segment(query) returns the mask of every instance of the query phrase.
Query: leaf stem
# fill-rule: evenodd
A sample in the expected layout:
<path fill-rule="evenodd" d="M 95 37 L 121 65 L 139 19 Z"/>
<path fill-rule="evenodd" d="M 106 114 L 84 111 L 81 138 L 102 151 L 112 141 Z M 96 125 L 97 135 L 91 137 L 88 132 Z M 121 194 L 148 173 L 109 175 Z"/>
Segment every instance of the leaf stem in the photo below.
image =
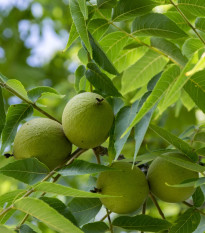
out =
<path fill-rule="evenodd" d="M 164 219 L 165 219 L 164 213 L 162 211 L 156 199 L 151 192 L 149 193 L 150 197 L 151 198 L 159 213 L 163 220 Z"/>
<path fill-rule="evenodd" d="M 197 36 L 202 42 L 205 46 L 205 41 L 197 31 L 195 27 L 192 25 L 184 14 L 172 0 L 169 0 L 170 2 L 176 9 L 183 18 L 184 20 L 191 28 Z"/>
<path fill-rule="evenodd" d="M 110 216 L 110 214 L 107 208 L 106 209 L 107 215 L 110 228 L 110 232 L 113 233 L 114 233 L 112 224 Z"/>
<path fill-rule="evenodd" d="M 12 88 L 10 87 L 5 83 L 0 82 L 0 86 L 4 88 L 14 95 L 21 99 L 22 100 L 30 105 L 35 109 L 41 113 L 49 118 L 58 122 L 58 123 L 62 123 L 59 121 L 48 113 L 44 111 L 44 110 L 40 108 L 33 102 L 28 99 L 27 99 L 22 96 Z"/>
<path fill-rule="evenodd" d="M 189 207 L 193 207 L 195 206 L 185 201 L 182 202 L 182 203 Z M 197 208 L 194 209 L 200 213 L 205 216 L 205 213 Z"/>

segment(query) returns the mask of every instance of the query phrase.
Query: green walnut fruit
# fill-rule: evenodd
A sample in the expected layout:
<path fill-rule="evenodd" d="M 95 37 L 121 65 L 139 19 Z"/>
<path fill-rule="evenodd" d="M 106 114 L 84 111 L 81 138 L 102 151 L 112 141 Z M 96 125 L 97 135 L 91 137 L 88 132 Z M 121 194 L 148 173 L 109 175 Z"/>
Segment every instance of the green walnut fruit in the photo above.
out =
<path fill-rule="evenodd" d="M 97 183 L 97 187 L 100 193 L 106 195 L 119 196 L 121 197 L 101 198 L 101 201 L 105 206 L 107 208 L 113 212 L 120 214 L 125 214 L 130 213 L 137 210 L 141 206 L 145 200 L 148 194 L 149 190 L 148 183 L 144 174 L 136 165 L 132 170 L 132 164 L 125 162 L 116 162 L 110 166 L 116 170 L 105 171 L 101 173 L 98 178 Z"/>
<path fill-rule="evenodd" d="M 94 93 L 86 92 L 77 95 L 70 100 L 67 104 L 64 110 L 62 118 L 62 123 L 65 134 L 70 141 L 77 146 L 84 149 L 93 148 L 98 146 L 104 142 L 107 138 L 112 125 L 113 124 L 114 116 L 111 106 L 108 103 L 103 97 Z"/>
<path fill-rule="evenodd" d="M 148 170 L 148 172 L 147 176 L 151 192 L 157 197 L 162 200 L 166 202 L 176 203 L 179 202 L 184 201 L 187 199 L 194 193 L 195 189 L 194 187 L 171 187 L 166 184 L 173 185 L 179 184 L 188 179 L 198 178 L 198 173 L 181 167 L 169 162 L 163 158 L 157 157 L 151 164 Z M 167 153 L 164 155 L 187 161 L 191 161 L 184 155 L 179 153 Z"/>
<path fill-rule="evenodd" d="M 45 118 L 37 118 L 29 121 L 23 125 L 17 133 L 14 142 L 14 157 L 17 159 L 21 159 L 35 157 L 48 166 L 50 169 L 54 169 L 58 165 L 64 162 L 68 158 L 72 148 L 72 146 L 64 134 L 62 126 L 57 122 L 53 120 Z"/>

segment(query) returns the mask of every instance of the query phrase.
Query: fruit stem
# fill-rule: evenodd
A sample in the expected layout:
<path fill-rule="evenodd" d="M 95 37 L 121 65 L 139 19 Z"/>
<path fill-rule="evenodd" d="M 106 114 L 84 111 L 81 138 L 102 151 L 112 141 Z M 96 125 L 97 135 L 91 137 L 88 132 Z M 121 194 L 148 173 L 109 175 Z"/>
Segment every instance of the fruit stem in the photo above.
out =
<path fill-rule="evenodd" d="M 104 99 L 103 97 L 102 99 L 96 98 L 97 102 L 97 104 L 100 104 Z"/>
<path fill-rule="evenodd" d="M 149 194 L 151 199 L 156 207 L 159 213 L 163 220 L 164 219 L 165 219 L 164 213 L 162 211 L 156 199 L 152 194 L 151 191 Z"/>
<path fill-rule="evenodd" d="M 148 200 L 145 200 L 145 201 L 142 208 L 142 214 L 146 214 L 146 203 L 147 205 L 146 201 Z M 141 231 L 141 233 L 144 233 L 144 231 Z"/>
<path fill-rule="evenodd" d="M 101 218 L 100 221 L 104 221 L 108 216 L 108 214 L 106 214 L 103 218 L 102 216 L 102 220 Z M 109 211 L 108 210 L 109 214 L 113 213 L 110 211 Z"/>
<path fill-rule="evenodd" d="M 110 228 L 110 232 L 113 233 L 114 233 L 112 224 L 109 212 L 107 208 L 106 209 L 107 215 Z"/>

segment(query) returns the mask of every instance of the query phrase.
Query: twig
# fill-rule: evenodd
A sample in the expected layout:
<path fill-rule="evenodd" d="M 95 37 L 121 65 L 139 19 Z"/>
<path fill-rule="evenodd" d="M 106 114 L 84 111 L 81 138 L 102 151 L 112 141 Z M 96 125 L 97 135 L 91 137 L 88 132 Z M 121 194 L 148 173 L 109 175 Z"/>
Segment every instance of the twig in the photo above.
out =
<path fill-rule="evenodd" d="M 205 46 L 205 41 L 197 31 L 193 25 L 192 25 L 184 14 L 172 0 L 170 0 L 170 2 L 176 9 L 183 18 L 184 20 L 191 28 L 197 36 L 202 42 Z"/>
<path fill-rule="evenodd" d="M 78 148 L 77 150 L 73 152 L 71 156 L 72 156 L 71 159 L 68 160 L 65 164 L 57 166 L 56 168 L 49 172 L 47 176 L 43 179 L 42 178 L 41 183 L 48 180 L 50 178 L 55 174 L 57 169 L 61 168 L 66 165 L 68 165 L 72 163 L 74 159 L 78 157 L 88 149 L 84 149 Z M 1 212 L 0 213 L 0 217 L 4 215 L 13 208 L 14 208 L 14 204 L 12 204 Z M 21 198 L 22 199 L 28 196 L 36 190 L 33 188 L 29 189 Z"/>
<path fill-rule="evenodd" d="M 152 194 L 151 192 L 149 193 L 150 197 L 155 205 L 159 213 L 164 220 L 165 218 L 164 213 L 162 211 L 156 199 Z"/>
<path fill-rule="evenodd" d="M 99 220 L 100 221 L 104 221 L 108 216 L 107 212 L 106 215 Z M 108 213 L 111 214 L 112 212 L 108 210 Z"/>
<path fill-rule="evenodd" d="M 44 111 L 44 110 L 40 108 L 33 102 L 28 99 L 27 99 L 22 96 L 12 88 L 10 87 L 5 83 L 0 82 L 0 86 L 1 86 L 10 92 L 14 95 L 21 99 L 22 100 L 30 105 L 38 111 L 43 114 L 49 118 L 58 122 L 61 123 L 60 121 L 59 121 L 48 113 Z"/>
<path fill-rule="evenodd" d="M 146 214 L 146 203 L 147 205 L 146 199 L 145 201 L 142 208 L 142 214 Z M 141 233 L 144 233 L 144 231 L 141 231 Z"/>
<path fill-rule="evenodd" d="M 107 215 L 110 228 L 110 232 L 113 233 L 114 233 L 112 224 L 109 212 L 107 208 L 106 209 Z"/>
<path fill-rule="evenodd" d="M 183 205 L 184 204 L 189 207 L 193 207 L 195 206 L 185 201 L 183 201 Z M 197 208 L 194 209 L 200 213 L 205 216 L 205 213 Z"/>

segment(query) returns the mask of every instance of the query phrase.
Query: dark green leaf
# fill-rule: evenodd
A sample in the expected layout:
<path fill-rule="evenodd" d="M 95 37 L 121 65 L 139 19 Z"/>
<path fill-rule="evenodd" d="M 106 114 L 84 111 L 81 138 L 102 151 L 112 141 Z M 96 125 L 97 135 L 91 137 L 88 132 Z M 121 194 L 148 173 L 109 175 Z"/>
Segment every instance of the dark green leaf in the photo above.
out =
<path fill-rule="evenodd" d="M 74 217 L 68 208 L 63 202 L 56 198 L 48 197 L 41 197 L 40 199 L 47 203 L 50 206 L 56 210 L 62 215 L 66 218 L 70 220 L 72 223 L 76 225 L 76 221 Z"/>
<path fill-rule="evenodd" d="M 5 125 L 6 120 L 6 116 L 4 106 L 4 101 L 2 93 L 2 90 L 0 86 L 0 137 L 1 139 L 1 134 L 3 129 Z"/>
<path fill-rule="evenodd" d="M 130 19 L 147 13 L 151 11 L 157 4 L 154 2 L 150 0 L 139 0 L 135 1 L 131 0 L 120 0 L 117 5 L 114 9 L 112 19 L 114 21 L 120 21 Z"/>
<path fill-rule="evenodd" d="M 85 20 L 89 19 L 88 18 L 88 9 L 86 4 L 86 0 L 78 0 L 78 1 L 80 8 L 81 11 L 83 15 Z"/>
<path fill-rule="evenodd" d="M 26 213 L 38 219 L 44 223 L 52 229 L 57 231 L 60 233 L 83 233 L 80 229 L 75 226 L 67 219 L 62 215 L 58 213 L 55 209 L 51 208 L 48 204 L 41 200 L 32 198 L 30 197 L 26 197 L 15 202 L 14 204 L 14 208 Z"/>
<path fill-rule="evenodd" d="M 204 198 L 205 200 L 204 195 L 200 187 L 197 187 L 197 188 L 192 196 L 193 202 L 195 207 L 201 207 L 204 203 Z"/>
<path fill-rule="evenodd" d="M 92 54 L 92 51 L 89 39 L 88 34 L 86 23 L 83 15 L 80 8 L 78 0 L 70 0 L 69 4 L 72 18 L 77 30 L 89 53 Z"/>
<path fill-rule="evenodd" d="M 180 65 L 183 67 L 187 62 L 187 58 L 182 54 L 180 49 L 173 43 L 167 40 L 162 38 L 152 37 L 151 40 L 151 45 L 156 48 L 163 52 L 164 53 L 175 61 Z"/>
<path fill-rule="evenodd" d="M 109 227 L 103 222 L 96 222 L 92 223 L 89 223 L 83 226 L 82 229 L 84 233 L 104 233 L 108 231 L 109 229 Z"/>
<path fill-rule="evenodd" d="M 192 147 L 191 147 L 184 141 L 173 134 L 164 129 L 152 124 L 151 123 L 150 127 L 153 131 L 166 141 L 174 146 L 187 156 L 193 161 L 196 162 L 198 160 L 198 156 L 197 156 L 196 152 L 194 152 Z"/>
<path fill-rule="evenodd" d="M 176 223 L 173 225 L 169 232 L 170 233 L 191 233 L 196 229 L 200 222 L 201 216 L 200 218 L 200 213 L 195 210 L 194 208 L 191 208 L 189 209 L 177 219 Z"/>
<path fill-rule="evenodd" d="M 122 216 L 117 218 L 113 221 L 113 225 L 116 226 L 129 230 L 147 231 L 152 232 L 157 232 L 163 230 L 165 230 L 171 227 L 171 223 L 168 222 L 168 221 L 151 217 L 147 215 L 139 215 L 132 217 L 126 216 Z"/>
<path fill-rule="evenodd" d="M 9 108 L 7 113 L 5 126 L 2 133 L 2 142 L 1 153 L 3 153 L 6 147 L 13 142 L 15 136 L 17 131 L 18 126 L 22 120 L 23 120 L 28 117 L 33 113 L 33 109 L 30 105 L 26 104 L 19 104 L 17 105 L 11 105 Z"/>
<path fill-rule="evenodd" d="M 98 90 L 103 94 L 107 96 L 113 96 L 120 97 L 121 95 L 116 88 L 109 77 L 100 71 L 100 69 L 93 63 L 88 63 L 87 67 L 88 69 L 85 74 L 86 77 L 91 84 Z"/>
<path fill-rule="evenodd" d="M 205 74 L 205 70 L 201 70 L 203 71 L 200 71 L 191 76 L 187 82 L 184 87 L 185 90 L 196 104 L 205 114 L 205 100 L 204 102 L 205 96 L 205 84 L 204 80 Z"/>
<path fill-rule="evenodd" d="M 101 208 L 102 204 L 99 199 L 81 198 L 74 198 L 68 205 L 69 208 L 77 221 L 78 225 L 81 226 L 87 223 L 96 216 L 99 211 Z"/>
<path fill-rule="evenodd" d="M 40 162 L 35 158 L 30 158 L 26 159 L 15 161 L 1 168 L 0 169 L 0 173 L 5 174 L 3 175 L 9 176 L 28 184 L 33 184 L 39 181 L 43 178 L 48 174 L 49 170 L 45 165 Z"/>
<path fill-rule="evenodd" d="M 89 32 L 90 43 L 92 47 L 93 54 L 93 58 L 98 65 L 103 69 L 110 73 L 115 75 L 119 73 L 118 72 L 112 63 L 101 48 L 99 44 L 95 41 L 91 34 Z"/>
<path fill-rule="evenodd" d="M 184 10 L 192 13 L 193 15 L 198 16 L 203 16 L 201 17 L 205 16 L 205 1 L 203 0 L 178 0 L 178 4 L 179 8 L 183 11 Z"/>
<path fill-rule="evenodd" d="M 174 39 L 185 37 L 188 35 L 183 31 L 172 21 L 169 18 L 162 14 L 155 13 L 151 13 L 146 15 L 137 17 L 133 22 L 132 27 L 132 31 L 135 35 L 140 36 L 154 36 L 163 37 L 167 38 Z"/>
<path fill-rule="evenodd" d="M 81 78 L 85 75 L 85 73 L 86 69 L 84 65 L 81 65 L 76 69 L 75 74 L 75 87 L 76 91 L 79 91 L 79 86 Z"/>
<path fill-rule="evenodd" d="M 131 106 L 126 106 L 120 109 L 120 110 L 116 116 L 115 120 L 115 124 L 113 124 L 113 127 L 112 132 L 110 136 L 109 147 L 108 149 L 109 155 L 112 159 L 116 158 L 117 159 L 120 154 L 123 147 L 126 142 L 128 137 L 129 137 L 130 131 L 122 138 L 120 138 L 120 137 L 125 130 L 130 124 L 134 118 L 137 112 L 138 104 L 140 103 L 136 102 Z"/>
<path fill-rule="evenodd" d="M 117 0 L 97 0 L 97 4 L 98 8 L 112 8 L 117 4 Z"/>
<path fill-rule="evenodd" d="M 102 172 L 108 170 L 112 170 L 112 168 L 102 165 L 81 160 L 73 160 L 75 161 L 71 164 L 62 168 L 63 169 L 58 170 L 58 173 L 62 175 L 63 176 L 72 176 L 88 174 L 92 174 Z"/>
<path fill-rule="evenodd" d="M 20 230 L 20 233 L 37 233 L 27 225 L 26 226 L 25 224 L 21 226 L 19 230 Z"/>

